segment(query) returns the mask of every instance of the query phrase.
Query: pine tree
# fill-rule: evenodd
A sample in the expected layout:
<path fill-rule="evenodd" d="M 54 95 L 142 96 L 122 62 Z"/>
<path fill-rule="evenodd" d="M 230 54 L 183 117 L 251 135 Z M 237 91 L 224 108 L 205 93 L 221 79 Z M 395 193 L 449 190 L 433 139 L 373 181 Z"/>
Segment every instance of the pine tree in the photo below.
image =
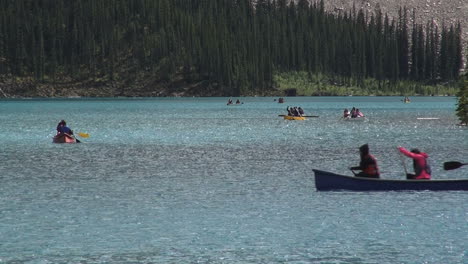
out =
<path fill-rule="evenodd" d="M 410 72 L 410 76 L 412 80 L 418 80 L 419 76 L 418 75 L 419 71 L 418 67 L 420 64 L 418 61 L 419 57 L 417 52 L 418 50 L 419 45 L 418 30 L 418 26 L 416 22 L 416 19 L 415 10 L 413 10 L 413 21 L 411 37 L 411 61 Z"/>
<path fill-rule="evenodd" d="M 449 45 L 448 32 L 445 26 L 445 25 L 442 26 L 441 39 L 439 57 L 438 62 L 439 60 L 439 68 L 440 76 L 442 80 L 448 80 L 450 75 L 449 72 L 450 70 L 448 65 L 449 63 L 448 57 L 449 55 Z"/>
<path fill-rule="evenodd" d="M 452 47 L 453 53 L 453 61 L 454 59 L 453 66 L 453 79 L 458 79 L 460 70 L 461 70 L 463 66 L 462 43 L 462 34 L 461 25 L 459 21 L 453 33 Z"/>
<path fill-rule="evenodd" d="M 409 71 L 408 64 L 409 66 L 409 48 L 408 31 L 407 22 L 408 24 L 407 15 L 407 11 L 405 7 L 403 10 L 400 7 L 399 14 L 399 20 L 397 33 L 398 47 L 398 55 L 399 67 L 400 79 L 407 79 Z"/>
<path fill-rule="evenodd" d="M 461 124 L 468 125 L 468 80 L 466 80 L 459 86 L 461 86 L 459 91 L 457 95 L 458 100 L 457 104 L 456 113 L 459 119 Z"/>

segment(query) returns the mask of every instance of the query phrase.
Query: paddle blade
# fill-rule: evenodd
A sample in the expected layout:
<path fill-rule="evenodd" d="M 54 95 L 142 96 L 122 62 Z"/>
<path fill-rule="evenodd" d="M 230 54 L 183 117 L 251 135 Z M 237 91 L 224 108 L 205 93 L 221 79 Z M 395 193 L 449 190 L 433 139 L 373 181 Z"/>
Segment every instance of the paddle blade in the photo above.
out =
<path fill-rule="evenodd" d="M 79 136 L 85 138 L 89 138 L 90 135 L 87 133 L 83 133 L 82 132 L 78 133 Z"/>
<path fill-rule="evenodd" d="M 455 161 L 448 161 L 450 162 L 445 162 L 443 166 L 444 168 L 444 170 L 451 170 L 456 169 L 464 165 L 463 163 Z"/>

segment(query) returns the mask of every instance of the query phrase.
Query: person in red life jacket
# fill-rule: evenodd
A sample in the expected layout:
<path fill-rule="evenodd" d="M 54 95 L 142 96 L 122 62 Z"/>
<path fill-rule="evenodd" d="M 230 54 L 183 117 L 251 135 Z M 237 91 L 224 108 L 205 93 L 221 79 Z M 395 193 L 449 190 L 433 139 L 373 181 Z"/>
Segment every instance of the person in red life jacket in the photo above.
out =
<path fill-rule="evenodd" d="M 413 160 L 413 165 L 415 173 L 416 174 L 407 174 L 407 179 L 424 179 L 429 180 L 431 177 L 431 170 L 430 166 L 427 161 L 428 157 L 429 157 L 427 153 L 421 152 L 421 151 L 417 149 L 413 149 L 410 151 L 402 147 L 398 147 L 399 151 L 406 156 L 412 158 Z"/>
<path fill-rule="evenodd" d="M 369 148 L 368 144 L 364 144 L 359 148 L 360 154 L 360 158 L 361 158 L 359 166 L 349 168 L 352 170 L 361 170 L 361 172 L 357 174 L 354 175 L 357 177 L 378 178 L 380 177 L 379 169 L 378 168 L 377 161 L 374 156 L 372 156 L 369 152 Z"/>

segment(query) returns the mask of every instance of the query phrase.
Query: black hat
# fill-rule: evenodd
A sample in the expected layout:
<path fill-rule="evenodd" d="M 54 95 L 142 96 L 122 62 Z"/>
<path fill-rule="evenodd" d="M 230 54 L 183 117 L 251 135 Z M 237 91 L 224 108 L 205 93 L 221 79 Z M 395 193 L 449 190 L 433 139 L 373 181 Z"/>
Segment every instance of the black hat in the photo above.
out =
<path fill-rule="evenodd" d="M 410 152 L 418 154 L 420 153 L 420 150 L 416 148 L 410 150 L 412 151 Z"/>
<path fill-rule="evenodd" d="M 360 145 L 359 150 L 363 153 L 367 153 L 369 152 L 369 148 L 368 144 L 365 144 L 361 146 Z"/>

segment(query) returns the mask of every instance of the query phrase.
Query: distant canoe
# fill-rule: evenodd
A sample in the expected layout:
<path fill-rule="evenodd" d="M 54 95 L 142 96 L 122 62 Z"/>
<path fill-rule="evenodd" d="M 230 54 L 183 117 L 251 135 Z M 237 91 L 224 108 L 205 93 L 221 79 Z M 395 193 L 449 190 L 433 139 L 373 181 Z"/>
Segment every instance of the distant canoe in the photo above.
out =
<path fill-rule="evenodd" d="M 345 121 L 358 122 L 365 121 L 366 119 L 366 117 L 357 117 L 353 118 L 349 117 L 344 118 L 344 117 L 342 118 L 344 122 Z"/>
<path fill-rule="evenodd" d="M 430 191 L 468 191 L 468 179 L 454 180 L 398 180 L 380 179 L 357 177 L 341 175 L 329 172 L 314 169 L 315 179 L 315 183 L 317 191 L 335 191 L 339 190 L 356 191 L 407 191 L 412 190 L 421 191 L 425 190 Z"/>
<path fill-rule="evenodd" d="M 65 134 L 60 134 L 53 137 L 53 143 L 77 143 L 77 141 L 74 136 L 67 134 L 63 133 Z"/>
<path fill-rule="evenodd" d="M 306 120 L 306 118 L 302 116 L 288 116 L 286 115 L 282 117 L 286 120 Z"/>

